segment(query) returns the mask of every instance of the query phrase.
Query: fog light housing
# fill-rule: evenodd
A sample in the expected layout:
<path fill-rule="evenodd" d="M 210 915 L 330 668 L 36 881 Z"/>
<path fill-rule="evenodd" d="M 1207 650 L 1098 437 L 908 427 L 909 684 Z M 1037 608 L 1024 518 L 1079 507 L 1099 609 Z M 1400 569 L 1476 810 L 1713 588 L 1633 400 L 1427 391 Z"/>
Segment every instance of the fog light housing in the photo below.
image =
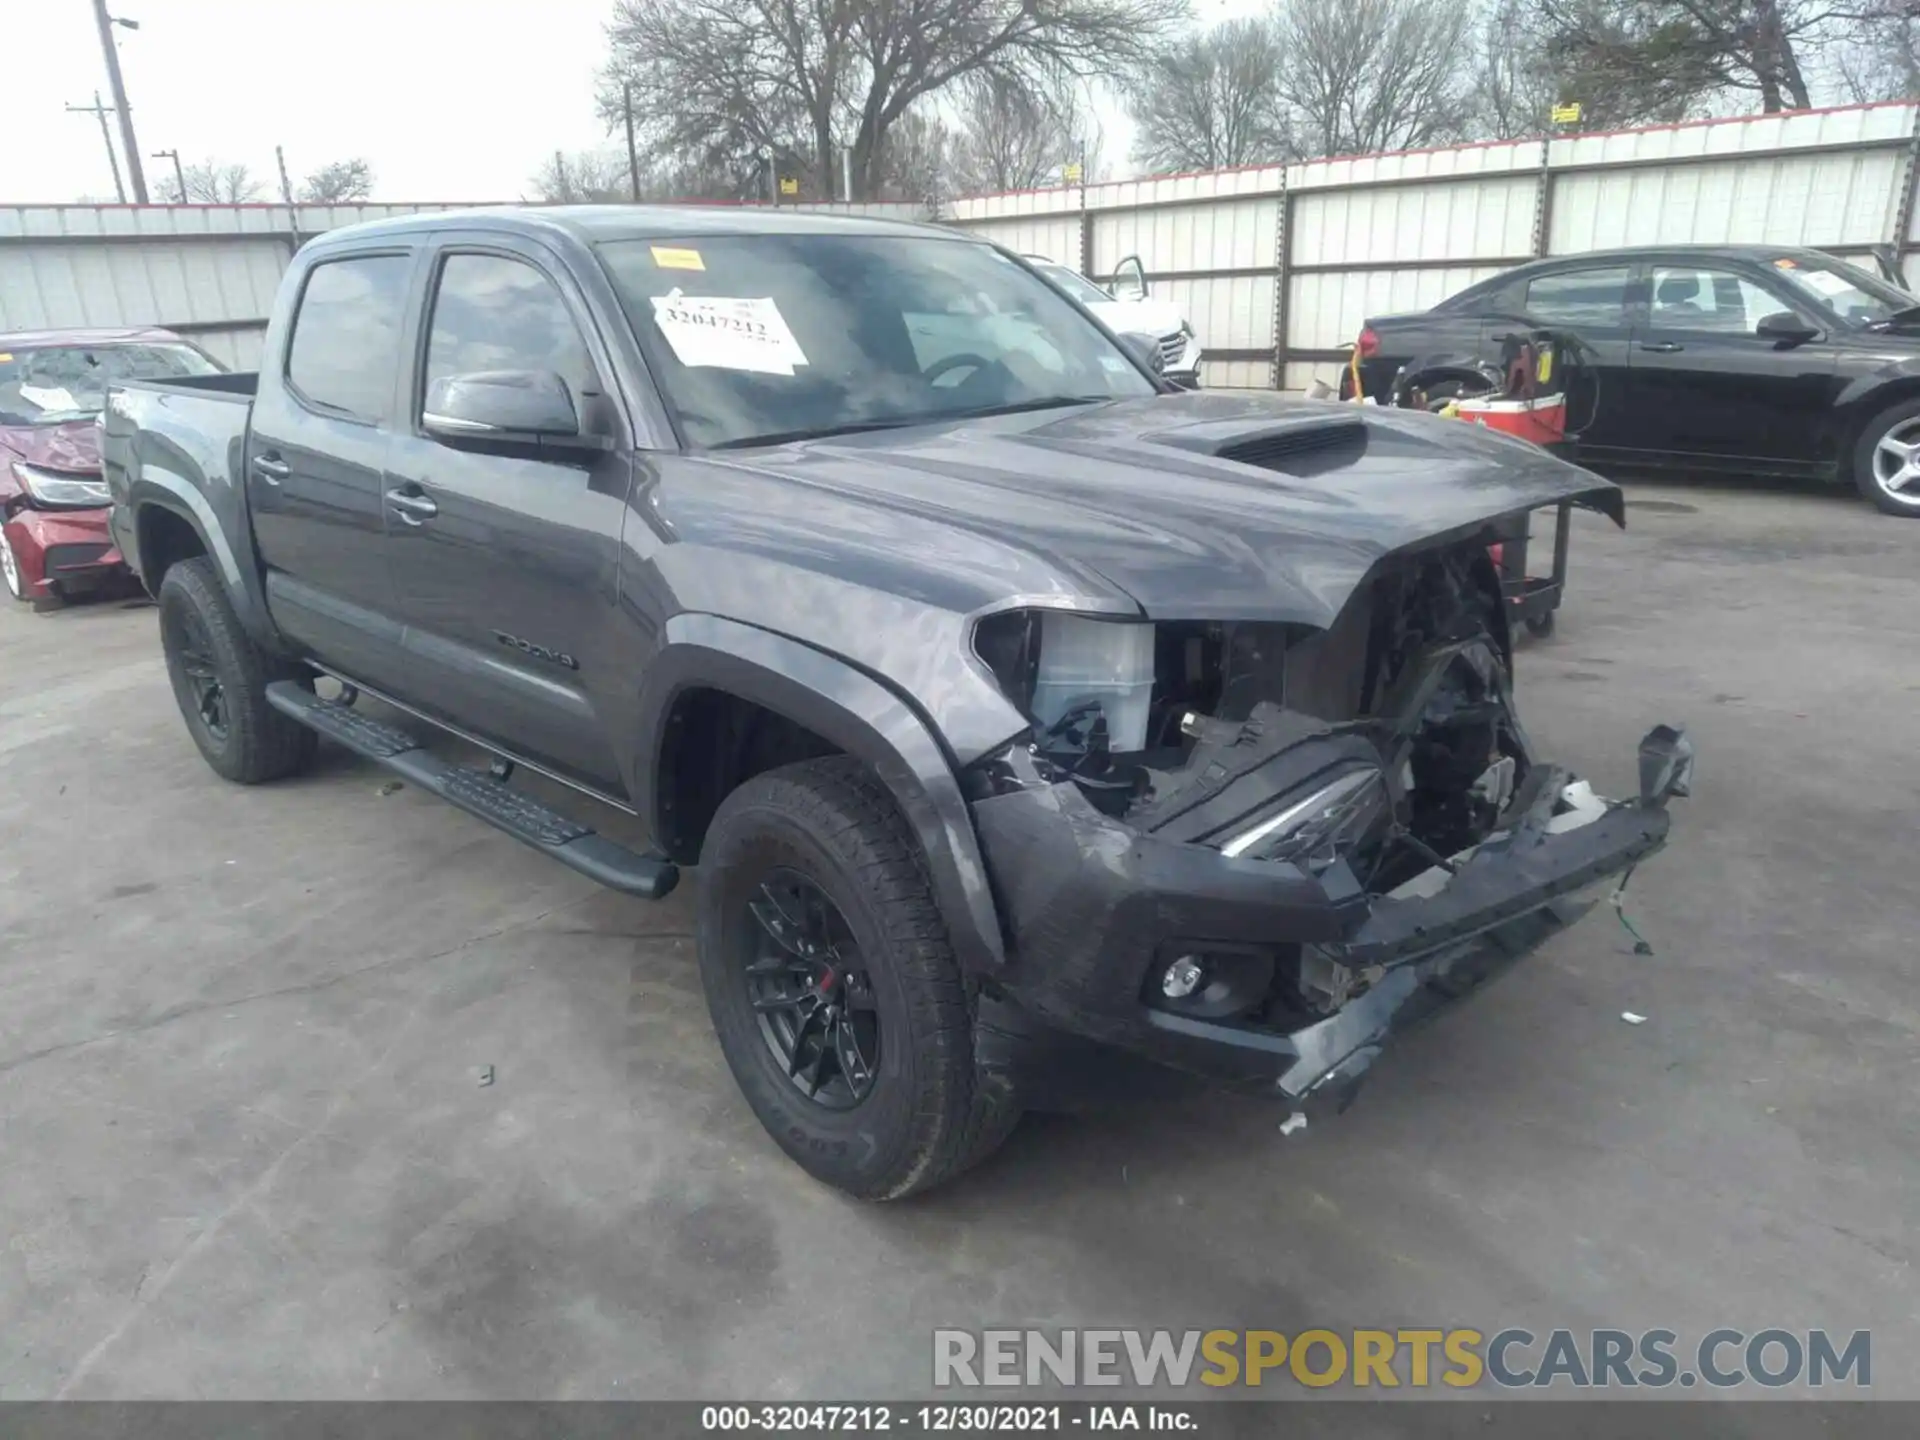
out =
<path fill-rule="evenodd" d="M 1152 1007 L 1200 1019 L 1228 1019 L 1248 1013 L 1263 1004 L 1272 985 L 1277 960 L 1272 948 L 1195 940 L 1175 940 L 1164 945 L 1144 978 L 1143 998 Z"/>
<path fill-rule="evenodd" d="M 1205 966 L 1197 956 L 1185 955 L 1175 960 L 1164 972 L 1161 981 L 1161 993 L 1169 999 L 1185 999 L 1200 987 L 1206 976 Z"/>

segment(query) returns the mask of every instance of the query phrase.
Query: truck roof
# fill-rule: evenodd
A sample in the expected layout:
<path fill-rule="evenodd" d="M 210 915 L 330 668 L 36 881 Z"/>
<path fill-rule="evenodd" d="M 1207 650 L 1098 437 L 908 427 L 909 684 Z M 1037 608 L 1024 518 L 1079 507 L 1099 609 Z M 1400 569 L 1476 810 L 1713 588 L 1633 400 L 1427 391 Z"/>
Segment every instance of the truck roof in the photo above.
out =
<path fill-rule="evenodd" d="M 725 204 L 699 205 L 619 205 L 504 206 L 418 214 L 364 223 L 326 232 L 315 245 L 427 231 L 520 230 L 530 233 L 562 232 L 588 244 L 676 235 L 781 234 L 908 235 L 967 238 L 957 232 L 928 224 L 854 215 L 826 214 L 791 209 Z"/>

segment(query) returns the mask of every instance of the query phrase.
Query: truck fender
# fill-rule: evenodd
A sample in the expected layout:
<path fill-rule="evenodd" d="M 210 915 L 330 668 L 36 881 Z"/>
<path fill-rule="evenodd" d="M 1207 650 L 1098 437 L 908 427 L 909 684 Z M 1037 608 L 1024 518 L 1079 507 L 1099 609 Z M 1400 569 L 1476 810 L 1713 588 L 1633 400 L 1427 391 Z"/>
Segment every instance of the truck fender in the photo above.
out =
<path fill-rule="evenodd" d="M 971 815 L 945 750 L 928 725 L 897 693 L 841 660 L 788 637 L 710 614 L 686 613 L 668 620 L 663 646 L 644 671 L 639 706 L 640 733 L 631 796 L 655 836 L 662 833 L 656 781 L 668 718 L 680 693 L 699 686 L 721 690 L 779 713 L 868 764 L 891 792 L 919 842 L 960 963 L 972 972 L 999 970 L 1006 964 L 1005 943 Z"/>
<path fill-rule="evenodd" d="M 141 522 L 142 514 L 153 509 L 166 510 L 183 521 L 195 534 L 204 553 L 214 560 L 238 619 L 251 638 L 273 653 L 284 653 L 285 648 L 267 614 L 263 592 L 251 563 L 251 550 L 244 560 L 235 551 L 205 495 L 178 475 L 157 466 L 147 466 L 130 481 L 124 512 L 129 519 L 124 532 L 115 524 L 116 540 L 149 591 L 157 596 L 159 579 L 155 572 L 156 557 L 141 552 L 145 528 Z"/>

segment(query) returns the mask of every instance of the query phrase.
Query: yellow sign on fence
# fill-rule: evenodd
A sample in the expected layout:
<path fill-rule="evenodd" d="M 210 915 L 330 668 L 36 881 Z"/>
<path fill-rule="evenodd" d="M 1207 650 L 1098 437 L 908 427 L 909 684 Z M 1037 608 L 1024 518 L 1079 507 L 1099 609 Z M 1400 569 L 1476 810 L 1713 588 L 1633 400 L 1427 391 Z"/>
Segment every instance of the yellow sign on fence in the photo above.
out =
<path fill-rule="evenodd" d="M 1578 123 L 1582 116 L 1582 107 L 1577 101 L 1555 105 L 1551 112 L 1552 121 L 1556 124 L 1571 124 Z"/>
<path fill-rule="evenodd" d="M 1075 184 L 1081 181 L 1083 173 L 1083 166 L 1076 162 L 1071 162 L 1064 165 L 1062 169 L 1063 184 Z"/>
<path fill-rule="evenodd" d="M 781 176 L 779 180 L 779 193 L 788 196 L 797 196 L 799 192 L 799 183 L 797 177 L 791 176 Z"/>

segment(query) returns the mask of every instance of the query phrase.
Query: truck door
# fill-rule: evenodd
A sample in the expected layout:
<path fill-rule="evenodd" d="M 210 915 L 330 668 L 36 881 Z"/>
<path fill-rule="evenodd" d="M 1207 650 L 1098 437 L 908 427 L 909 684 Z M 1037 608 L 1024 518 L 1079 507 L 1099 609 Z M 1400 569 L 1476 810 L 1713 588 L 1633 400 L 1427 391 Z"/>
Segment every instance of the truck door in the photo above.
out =
<path fill-rule="evenodd" d="M 443 237 L 427 290 L 422 365 L 387 458 L 386 523 L 411 672 L 403 699 L 561 776 L 617 796 L 621 789 L 603 697 L 615 704 L 638 677 L 624 672 L 613 646 L 620 531 L 633 464 L 624 437 L 608 449 L 564 451 L 485 435 L 449 435 L 443 422 L 431 433 L 422 422 L 426 396 L 448 377 L 505 372 L 559 378 L 583 423 L 610 431 L 622 428 L 608 378 L 613 373 L 585 304 L 562 266 L 536 245 L 516 241 Z"/>
<path fill-rule="evenodd" d="M 389 580 L 382 490 L 414 252 L 389 250 L 323 259 L 308 270 L 297 299 L 286 355 L 266 358 L 280 373 L 263 373 L 250 419 L 245 485 L 256 544 L 264 564 L 269 607 L 279 628 L 321 661 L 366 684 L 386 689 L 405 673 L 396 598 Z"/>

